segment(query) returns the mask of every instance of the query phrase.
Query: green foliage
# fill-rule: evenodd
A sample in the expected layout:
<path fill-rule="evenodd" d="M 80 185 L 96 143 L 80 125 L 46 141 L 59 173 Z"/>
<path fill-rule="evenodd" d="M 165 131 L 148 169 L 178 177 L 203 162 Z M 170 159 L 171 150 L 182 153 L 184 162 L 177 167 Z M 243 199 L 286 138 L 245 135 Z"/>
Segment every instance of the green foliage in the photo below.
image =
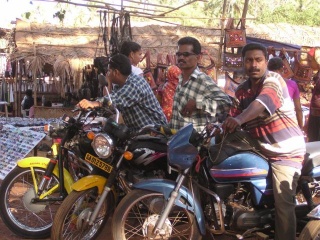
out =
<path fill-rule="evenodd" d="M 25 14 L 25 18 L 28 19 L 30 18 L 31 14 L 31 12 L 26 12 Z"/>
<path fill-rule="evenodd" d="M 56 12 L 55 14 L 54 12 L 53 18 L 57 17 L 61 23 L 62 21 L 63 23 L 64 17 L 65 19 L 66 10 L 62 10 L 61 8 L 61 10 Z"/>
<path fill-rule="evenodd" d="M 320 26 L 320 19 L 318 15 L 320 0 L 249 0 L 248 12 L 246 16 L 251 23 L 287 23 L 297 25 Z M 224 0 L 208 0 L 204 2 L 202 1 L 194 2 L 164 15 L 171 18 L 157 18 L 162 21 L 190 26 L 207 27 L 220 27 L 220 18 L 225 17 L 241 18 L 245 0 L 226 0 L 225 13 L 223 17 L 223 6 Z M 97 8 L 79 7 L 65 3 L 57 3 L 54 11 L 53 18 L 57 18 L 62 22 L 72 21 L 76 24 L 85 24 L 98 18 Z M 139 0 L 141 4 L 148 3 L 157 4 L 165 6 L 170 6 L 175 8 L 192 1 L 190 0 L 181 0 L 177 1 L 167 0 Z M 43 14 L 43 10 L 39 9 L 32 12 L 25 12 L 24 17 L 31 20 L 36 19 L 38 14 Z M 149 18 L 133 17 L 131 21 L 149 21 Z M 87 1 L 89 5 L 98 5 L 93 1 Z M 169 9 L 159 8 L 165 11 L 169 11 Z M 47 5 L 43 2 L 43 9 Z"/>
<path fill-rule="evenodd" d="M 297 25 L 320 26 L 319 10 L 320 0 L 249 0 L 249 4 L 248 8 L 247 17 L 255 18 L 254 23 L 287 23 Z M 239 18 L 242 14 L 243 9 L 245 0 L 227 0 L 225 17 L 230 17 Z M 223 1 L 219 0 L 208 0 L 204 7 L 203 12 L 208 16 L 217 16 L 222 17 Z"/>
<path fill-rule="evenodd" d="M 320 18 L 317 17 L 319 13 L 318 12 L 319 10 L 315 8 L 308 8 L 298 9 L 302 6 L 297 7 L 292 5 L 283 5 L 271 11 L 267 9 L 256 19 L 257 24 L 258 23 L 283 23 L 283 22 L 296 25 L 316 26 L 320 26 Z"/>

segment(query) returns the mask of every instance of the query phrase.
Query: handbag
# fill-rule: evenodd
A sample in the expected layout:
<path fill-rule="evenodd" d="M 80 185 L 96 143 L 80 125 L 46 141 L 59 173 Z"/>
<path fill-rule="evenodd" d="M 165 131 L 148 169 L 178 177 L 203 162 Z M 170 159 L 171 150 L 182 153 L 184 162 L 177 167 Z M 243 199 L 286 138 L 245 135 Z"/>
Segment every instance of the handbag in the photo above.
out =
<path fill-rule="evenodd" d="M 313 70 L 310 66 L 306 65 L 302 65 L 299 61 L 298 59 L 297 52 L 295 52 L 295 59 L 293 71 L 294 73 L 294 79 L 298 81 L 311 81 L 312 76 L 313 74 Z"/>
<path fill-rule="evenodd" d="M 234 19 L 229 17 L 225 31 L 225 45 L 227 48 L 238 47 L 242 47 L 246 45 L 246 38 L 245 23 L 245 19 L 243 18 L 240 19 L 236 27 L 234 27 Z"/>
<path fill-rule="evenodd" d="M 292 78 L 294 75 L 294 74 L 289 62 L 288 61 L 286 57 L 286 52 L 283 48 L 281 51 L 282 55 L 281 53 L 281 57 L 283 64 L 283 70 L 282 77 L 286 79 Z"/>
<path fill-rule="evenodd" d="M 164 84 L 166 80 L 166 70 L 169 65 L 168 56 L 167 56 L 165 61 L 163 61 L 163 58 L 161 53 L 158 53 L 157 58 L 157 63 L 155 71 L 155 77 L 156 85 L 158 85 L 159 86 Z"/>
<path fill-rule="evenodd" d="M 153 88 L 153 90 L 157 88 L 157 86 L 154 79 L 151 69 L 150 56 L 150 51 L 148 50 L 145 54 L 145 55 L 142 60 L 145 58 L 146 60 L 146 67 L 143 72 L 143 75 L 145 79 L 149 84 L 151 88 L 152 90 Z"/>
<path fill-rule="evenodd" d="M 236 71 L 243 68 L 242 58 L 241 54 L 231 52 L 224 52 L 223 55 L 223 70 L 226 71 Z"/>

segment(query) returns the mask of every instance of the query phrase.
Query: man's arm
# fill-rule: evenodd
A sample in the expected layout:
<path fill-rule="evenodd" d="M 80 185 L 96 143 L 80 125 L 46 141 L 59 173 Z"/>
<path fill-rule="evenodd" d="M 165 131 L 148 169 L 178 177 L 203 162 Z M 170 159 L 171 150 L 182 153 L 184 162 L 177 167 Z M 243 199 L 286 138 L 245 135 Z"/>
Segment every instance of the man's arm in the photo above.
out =
<path fill-rule="evenodd" d="M 256 118 L 262 114 L 265 110 L 265 106 L 258 101 L 256 100 L 254 100 L 250 105 L 237 116 L 235 117 L 230 117 L 225 120 L 223 124 L 224 131 L 225 130 L 229 132 L 234 132 L 236 128 L 247 122 Z"/>
<path fill-rule="evenodd" d="M 207 84 L 209 85 L 204 84 L 205 89 L 202 95 L 198 95 L 198 97 L 196 100 L 196 108 L 199 109 L 203 109 L 207 112 L 211 114 L 211 116 L 216 116 L 216 114 L 220 114 L 222 113 L 229 112 L 232 103 L 228 95 L 222 91 L 220 87 L 219 87 L 215 84 Z"/>

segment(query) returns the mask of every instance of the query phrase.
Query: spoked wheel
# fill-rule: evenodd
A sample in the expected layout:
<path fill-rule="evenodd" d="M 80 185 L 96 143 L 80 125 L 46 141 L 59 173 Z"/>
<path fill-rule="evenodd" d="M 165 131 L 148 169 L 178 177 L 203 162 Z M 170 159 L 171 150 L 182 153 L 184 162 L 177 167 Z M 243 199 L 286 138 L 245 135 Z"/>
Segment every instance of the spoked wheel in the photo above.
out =
<path fill-rule="evenodd" d="M 15 167 L 4 179 L 0 188 L 0 213 L 3 221 L 12 232 L 24 238 L 31 238 L 35 239 L 40 238 L 45 238 L 49 237 L 54 216 L 59 207 L 61 202 L 42 202 L 34 203 L 32 202 L 36 195 L 31 170 L 28 168 Z M 38 169 L 34 169 L 35 178 L 38 185 L 44 174 L 46 169 L 36 168 Z M 58 177 L 54 176 L 53 175 L 49 188 L 59 183 Z M 58 190 L 47 197 L 58 197 L 59 194 Z"/>
<path fill-rule="evenodd" d="M 198 230 L 197 224 L 195 221 L 194 215 L 185 209 L 175 205 L 169 215 L 164 224 L 162 229 L 155 235 L 153 233 L 155 225 L 166 204 L 166 201 L 163 194 L 144 190 L 133 190 L 124 197 L 117 207 L 112 220 L 112 226 L 113 238 L 119 240 L 129 239 L 133 240 L 140 239 L 188 239 L 193 240 L 200 239 L 201 237 Z"/>
<path fill-rule="evenodd" d="M 97 205 L 98 197 L 97 188 L 92 188 L 84 191 L 76 192 L 78 191 L 72 191 L 63 202 L 60 207 L 54 219 L 51 234 L 51 240 L 66 240 L 68 239 L 77 240 L 95 239 L 98 235 L 107 221 L 110 215 L 114 208 L 114 203 L 112 193 L 109 193 L 107 200 L 103 204 L 93 225 L 89 225 L 89 219 L 94 210 Z"/>

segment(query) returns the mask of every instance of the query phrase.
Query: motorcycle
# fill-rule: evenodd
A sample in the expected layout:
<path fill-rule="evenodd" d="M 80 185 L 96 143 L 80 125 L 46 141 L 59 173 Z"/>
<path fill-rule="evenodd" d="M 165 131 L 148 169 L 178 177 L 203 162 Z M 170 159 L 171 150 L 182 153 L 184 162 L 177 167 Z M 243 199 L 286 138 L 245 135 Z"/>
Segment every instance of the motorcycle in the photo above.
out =
<path fill-rule="evenodd" d="M 109 218 L 119 200 L 126 194 L 130 192 L 132 184 L 146 179 L 155 178 L 165 178 L 167 166 L 166 160 L 168 139 L 161 126 L 148 125 L 135 134 L 131 134 L 126 125 L 118 123 L 112 119 L 108 119 L 103 131 L 95 136 L 92 145 L 94 150 L 101 160 L 87 153 L 85 160 L 94 166 L 92 174 L 82 178 L 72 185 L 72 191 L 61 205 L 54 219 L 51 234 L 51 240 L 60 239 L 94 239 L 97 237 Z M 170 129 L 165 129 L 165 132 L 173 134 Z"/>
<path fill-rule="evenodd" d="M 222 134 L 222 141 L 217 133 L 223 130 L 217 125 L 209 124 L 201 134 L 194 132 L 191 123 L 180 130 L 168 141 L 168 162 L 171 168 L 179 172 L 178 176 L 175 181 L 160 179 L 141 182 L 134 185 L 132 190 L 123 198 L 116 208 L 112 221 L 113 239 L 200 239 L 204 236 L 211 237 L 224 234 L 240 239 L 251 237 L 262 239 L 268 239 L 274 235 L 274 200 L 270 174 L 271 168 L 267 160 L 258 150 L 258 143 L 243 130 L 230 134 Z M 308 231 L 315 235 L 320 234 L 320 226 L 319 221 L 315 223 L 307 213 L 317 205 L 313 201 L 313 197 L 319 194 L 320 164 L 316 159 L 320 159 L 319 142 L 307 143 L 307 151 L 309 155 L 305 160 L 296 195 L 296 212 L 298 225 L 304 226 L 309 224 L 309 228 L 301 232 L 301 239 L 312 239 L 306 237 Z M 320 211 L 318 206 L 315 211 Z M 188 188 L 182 184 L 188 184 Z"/>
<path fill-rule="evenodd" d="M 71 191 L 71 185 L 82 177 L 88 175 L 92 170 L 92 166 L 84 160 L 84 155 L 88 152 L 94 154 L 91 145 L 93 132 L 99 132 L 102 126 L 104 117 L 99 113 L 92 111 L 82 111 L 75 117 L 62 116 L 62 121 L 48 125 L 45 130 L 48 136 L 52 138 L 51 152 L 45 157 L 34 156 L 25 158 L 18 161 L 16 166 L 4 179 L 0 187 L 0 214 L 3 221 L 8 228 L 17 235 L 24 238 L 45 238 L 49 237 L 54 216 L 61 203 Z"/>

